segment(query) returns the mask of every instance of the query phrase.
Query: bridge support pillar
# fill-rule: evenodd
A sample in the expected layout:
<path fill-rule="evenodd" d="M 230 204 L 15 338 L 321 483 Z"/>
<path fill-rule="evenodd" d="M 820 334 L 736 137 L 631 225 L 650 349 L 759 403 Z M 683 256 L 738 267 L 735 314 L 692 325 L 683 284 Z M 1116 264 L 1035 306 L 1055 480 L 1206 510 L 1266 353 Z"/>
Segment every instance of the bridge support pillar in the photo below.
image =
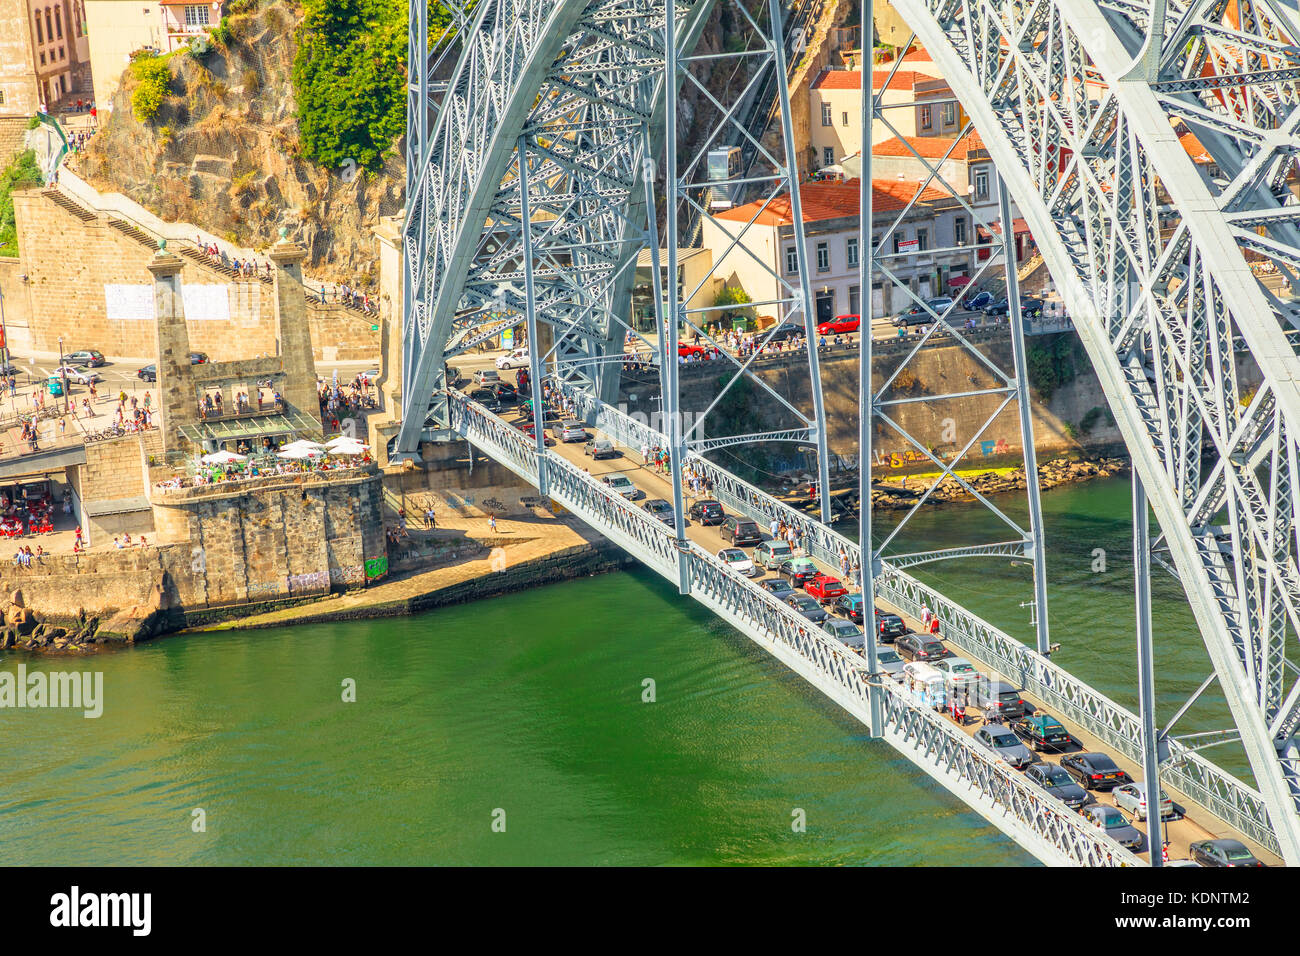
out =
<path fill-rule="evenodd" d="M 1147 797 L 1147 816 L 1149 855 L 1152 866 L 1161 866 L 1163 845 L 1160 806 L 1160 786 L 1156 728 L 1150 581 L 1150 544 L 1148 507 L 1145 489 L 1135 468 L 1132 477 L 1133 539 L 1136 606 L 1136 635 L 1140 709 L 1139 713 L 1144 775 Z"/>

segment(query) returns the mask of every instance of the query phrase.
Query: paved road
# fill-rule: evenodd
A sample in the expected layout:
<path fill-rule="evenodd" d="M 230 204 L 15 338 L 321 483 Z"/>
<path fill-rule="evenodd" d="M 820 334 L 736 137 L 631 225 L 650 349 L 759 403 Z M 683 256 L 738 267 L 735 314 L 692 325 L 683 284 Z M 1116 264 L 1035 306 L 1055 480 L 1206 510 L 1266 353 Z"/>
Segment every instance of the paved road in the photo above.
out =
<path fill-rule="evenodd" d="M 625 450 L 620 458 L 596 461 L 585 456 L 582 443 L 559 443 L 551 449 L 571 462 L 597 476 L 615 473 L 625 474 L 643 493 L 646 498 L 660 498 L 672 502 L 672 489 L 668 479 L 641 466 L 639 452 Z M 1176 794 L 1171 794 L 1176 802 L 1186 808 L 1192 817 L 1165 822 L 1165 838 L 1169 843 L 1170 860 L 1187 859 L 1189 843 L 1220 836 L 1239 837 L 1219 821 Z M 686 531 L 688 538 L 713 554 L 729 544 L 721 538 L 717 527 L 688 524 Z M 1068 730 L 1086 749 L 1110 752 L 1091 735 L 1062 719 Z M 1111 752 L 1115 761 L 1137 781 L 1143 778 L 1141 767 Z M 1257 856 L 1271 865 L 1282 865 L 1280 860 L 1258 846 L 1248 843 Z M 502 417 L 513 423 L 531 422 L 532 418 L 508 409 Z M 1097 803 L 1115 805 L 1110 794 L 1097 792 L 1092 795 Z M 972 736 L 981 726 L 979 720 L 971 718 L 963 729 Z M 911 630 L 922 631 L 920 622 L 902 614 Z M 1039 755 L 1042 760 L 1057 763 L 1060 755 L 1045 753 Z M 971 656 L 961 649 L 947 644 L 954 656 Z M 1027 693 L 1025 698 L 1045 712 L 1051 712 Z M 976 666 L 986 673 L 992 670 L 976 659 Z M 1146 835 L 1146 824 L 1134 822 L 1135 826 Z M 878 605 L 887 610 L 899 611 L 879 600 Z M 838 575 L 838 570 L 823 566 L 825 572 Z M 1145 845 L 1140 855 L 1147 855 Z M 686 497 L 687 508 L 692 499 Z"/>

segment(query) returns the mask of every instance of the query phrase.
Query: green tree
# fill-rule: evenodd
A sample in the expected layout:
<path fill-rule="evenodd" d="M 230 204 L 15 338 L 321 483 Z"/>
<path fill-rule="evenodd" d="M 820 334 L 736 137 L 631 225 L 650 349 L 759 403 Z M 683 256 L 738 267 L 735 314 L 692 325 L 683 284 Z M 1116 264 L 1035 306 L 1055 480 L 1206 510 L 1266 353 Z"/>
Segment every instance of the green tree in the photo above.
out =
<path fill-rule="evenodd" d="M 727 285 L 720 290 L 714 301 L 714 306 L 726 310 L 721 313 L 721 320 L 730 321 L 739 317 L 752 318 L 755 310 L 751 307 L 743 307 L 752 302 L 751 296 L 740 287 Z"/>
<path fill-rule="evenodd" d="M 17 156 L 11 165 L 0 173 L 0 256 L 16 257 L 18 253 L 14 208 L 11 194 L 15 191 L 40 186 L 44 181 L 33 150 L 29 150 Z"/>
<path fill-rule="evenodd" d="M 162 57 L 144 56 L 132 61 L 131 70 L 139 82 L 132 95 L 132 112 L 138 122 L 147 123 L 154 119 L 170 91 L 171 72 L 168 65 Z"/>

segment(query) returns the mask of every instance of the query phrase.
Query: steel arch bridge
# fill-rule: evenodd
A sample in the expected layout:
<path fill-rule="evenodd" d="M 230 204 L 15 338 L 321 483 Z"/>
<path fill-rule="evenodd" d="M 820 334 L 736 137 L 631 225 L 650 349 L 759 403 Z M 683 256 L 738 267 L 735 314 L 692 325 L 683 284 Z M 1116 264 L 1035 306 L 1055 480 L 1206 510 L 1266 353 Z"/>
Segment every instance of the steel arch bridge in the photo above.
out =
<path fill-rule="evenodd" d="M 1251 263 L 1270 262 L 1294 289 L 1300 264 L 1300 20 L 1275 0 L 893 0 L 972 118 L 1062 295 L 1134 461 L 1139 568 L 1152 556 L 1181 581 L 1207 651 L 1211 674 L 1187 706 L 1217 679 L 1254 775 L 1254 787 L 1237 780 L 1163 734 L 1160 774 L 1237 828 L 1300 864 L 1300 766 L 1294 739 L 1300 720 L 1300 669 L 1287 658 L 1300 631 L 1300 527 L 1296 486 L 1300 414 L 1300 361 L 1284 332 L 1300 326 L 1300 311 L 1259 280 Z M 713 0 L 481 0 L 458 14 L 456 68 L 438 85 L 420 4 L 413 4 L 402 426 L 394 451 L 409 454 L 429 434 L 457 433 L 533 482 L 767 647 L 1043 860 L 1082 863 L 1123 860 L 1128 854 L 1036 805 L 921 713 L 910 711 L 869 664 L 864 676 L 755 589 L 685 542 L 680 528 L 666 528 L 616 501 L 534 441 L 443 386 L 444 360 L 510 324 L 527 324 L 535 371 L 542 369 L 542 329 L 550 329 L 549 371 L 596 425 L 630 446 L 652 439 L 673 451 L 672 468 L 709 469 L 727 507 L 764 519 L 784 507 L 703 458 L 672 420 L 656 435 L 607 406 L 617 386 L 634 266 L 642 248 L 658 256 L 656 176 L 667 196 L 670 317 L 657 316 L 665 394 L 676 393 L 676 328 L 686 313 L 676 274 L 676 207 L 687 191 L 677 153 L 677 95 Z M 904 607 L 940 606 L 948 635 L 1001 666 L 1134 759 L 1157 754 L 1151 714 L 1136 718 L 1045 659 L 868 552 L 863 563 L 878 593 Z M 826 525 L 793 515 L 819 557 L 860 550 Z M 815 408 L 791 434 L 826 451 L 815 350 L 809 352 Z M 789 124 L 773 181 L 799 201 Z M 783 69 L 778 4 L 753 22 Z M 781 291 L 782 306 L 812 323 L 807 282 Z M 1194 133 L 1213 163 L 1198 165 L 1178 141 L 1182 127 Z M 1145 542 L 1147 501 L 1160 526 L 1154 546 Z M 867 420 L 880 411 L 869 385 L 861 397 Z M 1243 360 L 1261 383 L 1253 392 L 1240 381 Z M 863 499 L 870 500 L 870 456 L 863 455 Z M 1139 612 L 1139 646 L 1152 637 Z M 875 256 L 863 256 L 866 290 Z"/>

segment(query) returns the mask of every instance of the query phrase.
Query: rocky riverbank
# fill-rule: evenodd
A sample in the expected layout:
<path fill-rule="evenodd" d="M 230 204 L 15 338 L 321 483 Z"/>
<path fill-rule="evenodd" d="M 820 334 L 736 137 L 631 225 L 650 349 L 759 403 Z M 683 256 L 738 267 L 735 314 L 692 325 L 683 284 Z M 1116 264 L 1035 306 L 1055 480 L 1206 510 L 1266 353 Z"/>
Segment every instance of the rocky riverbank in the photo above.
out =
<path fill-rule="evenodd" d="M 21 590 L 14 590 L 0 604 L 3 625 L 0 629 L 0 650 L 20 649 L 49 654 L 73 654 L 94 652 L 108 646 L 121 646 L 162 633 L 168 628 L 167 615 L 159 608 L 132 608 L 103 617 L 93 616 L 81 608 L 72 616 L 60 616 L 41 613 L 28 606 Z"/>
<path fill-rule="evenodd" d="M 1130 467 L 1128 461 L 1118 458 L 1105 458 L 1078 460 L 1059 458 L 1038 465 L 1039 489 L 1045 491 L 1068 484 L 1126 474 Z M 910 479 L 905 483 L 875 483 L 872 494 L 873 507 L 888 510 L 908 509 L 935 484 L 935 479 Z M 963 481 L 981 495 L 986 496 L 1027 490 L 1024 468 L 963 475 Z M 949 476 L 936 486 L 926 502 L 962 502 L 974 500 L 972 494 L 956 478 Z"/>

